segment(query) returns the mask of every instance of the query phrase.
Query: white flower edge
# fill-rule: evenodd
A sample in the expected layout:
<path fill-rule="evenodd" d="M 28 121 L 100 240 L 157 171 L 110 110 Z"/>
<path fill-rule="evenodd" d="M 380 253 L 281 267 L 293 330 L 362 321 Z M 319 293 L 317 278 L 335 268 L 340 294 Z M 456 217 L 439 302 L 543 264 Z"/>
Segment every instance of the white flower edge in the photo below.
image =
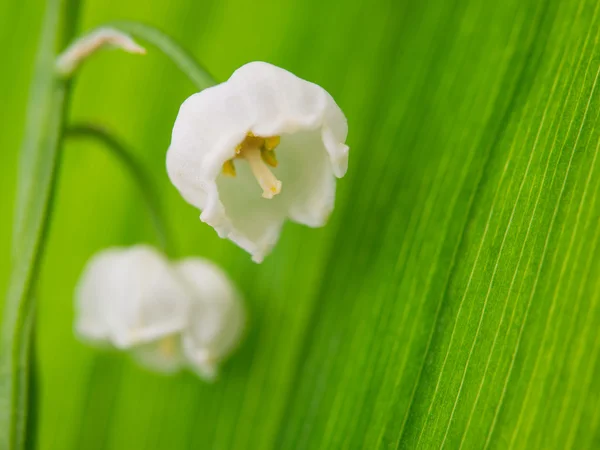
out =
<path fill-rule="evenodd" d="M 217 377 L 219 364 L 232 353 L 241 341 L 246 323 L 246 316 L 241 297 L 233 283 L 219 267 L 209 261 L 199 258 L 187 258 L 177 263 L 176 268 L 179 274 L 185 281 L 191 293 L 191 301 L 188 313 L 188 323 L 181 334 L 182 352 L 188 364 L 198 375 L 207 380 L 213 380 Z"/>
<path fill-rule="evenodd" d="M 236 70 L 226 82 L 193 95 L 182 104 L 173 129 L 172 140 L 167 156 L 167 170 L 170 178 L 185 200 L 202 211 L 201 220 L 213 227 L 222 238 L 228 238 L 250 253 L 255 262 L 261 262 L 277 242 L 283 222 L 287 219 L 313 227 L 324 226 L 334 205 L 335 193 L 335 178 L 343 177 L 348 167 L 347 123 L 344 115 L 331 96 L 319 86 L 299 78 L 285 70 L 264 62 L 251 62 Z M 236 157 L 236 148 L 250 134 L 263 137 L 280 136 L 282 141 L 276 151 L 281 164 L 273 172 L 283 180 L 282 192 L 271 200 L 265 200 L 256 192 L 250 193 L 256 185 L 243 163 L 239 165 L 243 172 L 236 177 L 242 180 L 236 184 L 223 180 L 222 169 L 225 162 Z"/>

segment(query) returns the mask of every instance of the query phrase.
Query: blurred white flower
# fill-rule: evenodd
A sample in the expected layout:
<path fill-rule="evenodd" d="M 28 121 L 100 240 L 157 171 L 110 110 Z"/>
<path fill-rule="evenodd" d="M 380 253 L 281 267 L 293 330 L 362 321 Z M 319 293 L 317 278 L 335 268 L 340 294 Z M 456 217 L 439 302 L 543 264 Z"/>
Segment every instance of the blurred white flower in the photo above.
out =
<path fill-rule="evenodd" d="M 171 144 L 167 156 L 167 168 L 170 179 L 187 201 L 202 211 L 200 219 L 214 228 L 222 238 L 228 238 L 250 253 L 255 262 L 261 262 L 277 242 L 285 218 L 313 227 L 324 226 L 334 206 L 335 194 L 335 178 L 344 177 L 348 165 L 347 123 L 344 115 L 331 96 L 319 86 L 301 79 L 285 70 L 263 62 L 252 62 L 236 70 L 228 81 L 191 96 L 182 105 L 174 125 Z"/>
<path fill-rule="evenodd" d="M 143 365 L 154 370 L 167 373 L 174 372 L 187 365 L 204 378 L 211 379 L 216 376 L 218 363 L 226 357 L 240 340 L 244 324 L 244 312 L 240 297 L 232 283 L 218 267 L 200 258 L 191 258 L 178 263 L 172 263 L 155 250 L 147 246 L 137 246 L 130 248 L 119 248 L 106 250 L 93 257 L 85 269 L 76 291 L 76 332 L 82 339 L 131 351 L 136 359 Z"/>

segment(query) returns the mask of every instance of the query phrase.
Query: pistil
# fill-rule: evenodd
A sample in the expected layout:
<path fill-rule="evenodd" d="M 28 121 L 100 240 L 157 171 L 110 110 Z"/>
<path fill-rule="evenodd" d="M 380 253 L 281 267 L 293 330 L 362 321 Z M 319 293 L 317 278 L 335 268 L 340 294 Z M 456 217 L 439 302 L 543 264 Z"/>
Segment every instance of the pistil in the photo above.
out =
<path fill-rule="evenodd" d="M 269 169 L 269 168 L 262 158 L 260 149 L 254 147 L 252 148 L 245 148 L 243 152 L 243 157 L 247 160 L 254 175 L 263 191 L 262 198 L 271 199 L 276 195 L 280 193 L 282 184 Z"/>

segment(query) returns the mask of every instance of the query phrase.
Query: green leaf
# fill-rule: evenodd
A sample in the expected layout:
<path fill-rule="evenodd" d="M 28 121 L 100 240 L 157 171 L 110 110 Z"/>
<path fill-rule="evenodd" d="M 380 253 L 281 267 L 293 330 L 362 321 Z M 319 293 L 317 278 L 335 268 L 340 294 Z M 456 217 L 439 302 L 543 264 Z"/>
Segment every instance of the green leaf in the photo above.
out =
<path fill-rule="evenodd" d="M 423 125 L 400 126 L 396 146 L 404 149 L 403 158 L 390 155 L 385 168 L 369 161 L 361 169 L 381 174 L 380 186 L 370 189 L 365 181 L 345 214 L 347 222 L 357 210 L 372 224 L 352 226 L 363 245 L 347 246 L 352 240 L 348 231 L 339 240 L 320 292 L 314 327 L 305 343 L 277 448 L 591 448 L 597 445 L 598 395 L 598 301 L 600 295 L 598 173 L 598 5 L 592 2 L 540 3 L 527 6 L 505 4 L 496 12 L 468 3 L 456 23 L 449 22 L 451 39 L 441 45 L 436 64 L 445 70 L 431 75 L 410 111 Z M 494 28 L 472 27 L 476 22 L 497 24 Z M 333 261 L 355 261 L 341 270 Z M 381 148 L 391 137 L 383 136 L 374 146 Z M 350 306 L 343 310 L 341 296 Z"/>
<path fill-rule="evenodd" d="M 117 17 L 134 17 L 170 32 L 221 80 L 248 60 L 269 60 L 327 88 L 347 114 L 350 126 L 350 173 L 338 183 L 337 207 L 327 228 L 316 230 L 288 224 L 276 249 L 261 266 L 197 220 L 198 212 L 186 204 L 164 176 L 164 156 L 179 104 L 196 89 L 154 52 L 124 73 L 118 56 L 103 55 L 98 63 L 92 60 L 79 85 L 73 112 L 78 117 L 101 117 L 138 151 L 137 157 L 162 176 L 158 190 L 167 207 L 177 245 L 186 254 L 210 257 L 225 267 L 245 294 L 250 315 L 249 334 L 241 349 L 228 361 L 218 382 L 206 385 L 190 374 L 164 378 L 140 369 L 124 355 L 90 349 L 73 338 L 72 290 L 87 259 L 100 249 L 154 239 L 144 205 L 126 174 L 101 152 L 67 151 L 54 229 L 40 286 L 39 341 L 42 389 L 39 447 L 48 450 L 168 448 L 255 449 L 520 448 L 529 449 L 598 448 L 600 413 L 600 198 L 599 124 L 600 4 L 590 0 L 561 1 L 509 0 L 494 3 L 475 0 L 408 2 L 308 0 L 300 3 L 232 0 L 208 3 L 185 0 L 162 3 L 87 0 L 85 21 L 95 25 Z"/>
<path fill-rule="evenodd" d="M 68 84 L 57 80 L 54 75 L 54 61 L 57 47 L 63 38 L 69 39 L 74 28 L 70 20 L 65 20 L 77 7 L 77 2 L 57 0 L 48 2 L 46 11 L 30 96 L 25 137 L 21 152 L 12 249 L 12 268 L 3 316 L 0 363 L 0 449 L 21 449 L 25 444 L 25 435 L 28 418 L 27 405 L 31 401 L 28 394 L 32 321 L 35 310 L 33 294 L 48 225 L 54 189 L 55 174 L 59 158 L 58 147 L 67 104 Z M 71 9 L 67 15 L 63 12 L 67 8 Z"/>

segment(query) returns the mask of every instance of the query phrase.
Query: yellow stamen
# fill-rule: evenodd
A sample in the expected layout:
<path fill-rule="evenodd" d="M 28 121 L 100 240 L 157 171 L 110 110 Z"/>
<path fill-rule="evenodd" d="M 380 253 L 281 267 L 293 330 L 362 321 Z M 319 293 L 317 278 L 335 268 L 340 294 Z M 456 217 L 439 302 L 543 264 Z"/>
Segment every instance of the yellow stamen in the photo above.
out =
<path fill-rule="evenodd" d="M 278 136 L 274 136 L 270 137 L 264 138 L 264 146 L 263 144 L 264 149 L 269 150 L 267 151 L 272 151 L 279 145 L 280 141 L 280 137 Z"/>
<path fill-rule="evenodd" d="M 269 169 L 267 165 L 276 168 L 278 164 L 274 150 L 280 144 L 280 136 L 265 137 L 255 136 L 252 132 L 248 132 L 244 140 L 236 146 L 235 150 L 236 156 L 232 159 L 225 162 L 222 169 L 224 174 L 230 176 L 235 176 L 236 172 L 234 164 L 234 160 L 238 158 L 243 158 L 247 160 L 254 175 L 263 190 L 263 197 L 269 199 L 280 193 L 282 184 Z"/>
<path fill-rule="evenodd" d="M 261 156 L 264 162 L 270 166 L 273 167 L 277 167 L 278 163 L 276 156 L 274 151 L 264 150 L 265 149 L 261 150 Z"/>
<path fill-rule="evenodd" d="M 223 165 L 222 172 L 226 175 L 234 177 L 236 176 L 236 171 L 233 160 L 227 160 Z"/>

